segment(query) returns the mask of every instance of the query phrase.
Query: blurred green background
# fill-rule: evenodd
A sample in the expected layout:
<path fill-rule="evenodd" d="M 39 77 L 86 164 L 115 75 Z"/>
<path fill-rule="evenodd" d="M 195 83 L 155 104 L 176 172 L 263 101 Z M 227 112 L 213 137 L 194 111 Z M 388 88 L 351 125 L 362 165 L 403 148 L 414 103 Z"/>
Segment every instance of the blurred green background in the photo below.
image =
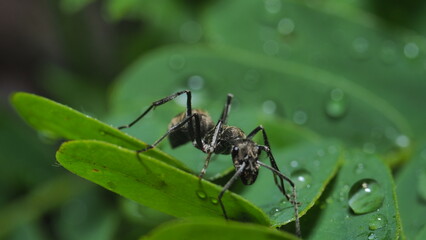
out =
<path fill-rule="evenodd" d="M 54 156 L 59 144 L 34 131 L 23 122 L 10 106 L 9 97 L 13 91 L 27 91 L 47 97 L 117 126 L 132 120 L 149 103 L 181 89 L 190 88 L 194 93 L 194 105 L 207 108 L 215 119 L 219 114 L 227 93 L 232 92 L 236 97 L 235 109 L 229 122 L 249 131 L 268 117 L 282 119 L 317 133 L 321 136 L 334 138 L 369 153 L 379 153 L 393 168 L 396 178 L 406 169 L 413 169 L 411 156 L 415 156 L 422 167 L 426 157 L 425 140 L 426 60 L 426 2 L 418 0 L 408 1 L 323 0 L 289 1 L 270 0 L 248 1 L 177 0 L 151 1 L 125 0 L 46 0 L 42 1 L 1 1 L 0 6 L 0 207 L 0 239 L 117 239 L 135 239 L 171 217 L 137 205 L 71 174 L 57 164 Z M 132 133 L 145 141 L 153 141 L 164 131 L 170 118 L 183 107 L 171 106 L 154 115 L 159 119 L 150 125 L 148 120 Z M 281 137 L 276 133 L 272 133 L 271 142 Z M 182 158 L 187 150 L 175 155 Z M 417 230 L 413 231 L 406 236 L 414 236 Z M 167 66 L 168 72 L 157 66 Z M 194 169 L 201 168 L 202 162 Z"/>

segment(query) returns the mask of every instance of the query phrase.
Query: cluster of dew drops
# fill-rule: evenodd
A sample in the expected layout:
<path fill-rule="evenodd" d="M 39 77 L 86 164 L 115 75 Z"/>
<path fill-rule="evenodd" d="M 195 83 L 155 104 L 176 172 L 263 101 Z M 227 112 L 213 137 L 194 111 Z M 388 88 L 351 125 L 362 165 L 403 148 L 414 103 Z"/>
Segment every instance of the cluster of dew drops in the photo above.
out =
<path fill-rule="evenodd" d="M 351 186 L 345 185 L 341 190 L 339 199 L 343 201 L 347 198 L 347 202 L 349 206 L 354 214 L 363 214 L 375 212 L 382 206 L 384 199 L 384 193 L 379 184 L 373 179 L 362 179 Z M 379 56 L 384 63 L 389 64 L 396 62 L 400 51 L 408 59 L 417 59 L 420 55 L 420 47 L 414 42 L 406 42 L 399 52 L 397 44 L 389 40 L 384 42 L 379 52 Z M 337 120 L 342 118 L 348 113 L 348 103 L 346 94 L 341 88 L 335 88 L 330 91 L 326 101 L 323 107 L 325 114 L 331 119 Z M 365 57 L 372 48 L 368 39 L 364 37 L 357 37 L 351 43 L 352 51 L 356 57 Z M 378 239 L 374 231 L 384 227 L 387 223 L 386 217 L 378 212 L 372 215 L 368 223 L 368 228 L 372 231 L 368 234 L 367 239 Z M 292 176 L 299 188 L 309 188 L 312 180 L 311 174 L 307 171 L 303 169 L 293 171 Z M 295 21 L 288 17 L 279 19 L 276 29 L 280 35 L 290 35 L 295 31 L 296 25 Z M 407 136 L 399 134 L 393 129 L 385 129 L 384 134 L 388 138 L 393 140 L 396 146 L 403 148 L 409 146 L 410 140 Z M 184 56 L 175 54 L 169 58 L 169 67 L 174 70 L 182 70 L 186 64 L 186 60 Z M 307 112 L 302 109 L 294 110 L 291 119 L 295 124 L 302 125 L 306 124 L 309 120 L 309 116 Z M 188 78 L 188 87 L 192 90 L 196 91 L 202 89 L 204 85 L 204 80 L 202 76 L 198 75 L 193 75 Z M 246 87 L 255 86 L 260 82 L 259 74 L 251 69 L 244 78 Z M 265 40 L 263 47 L 264 52 L 269 55 L 276 55 L 279 50 L 279 44 L 272 40 Z M 280 12 L 281 7 L 281 2 L 277 0 L 264 0 L 266 11 L 272 14 Z M 275 114 L 278 108 L 278 104 L 272 100 L 266 100 L 260 105 L 265 114 Z M 376 147 L 374 143 L 366 142 L 363 146 L 363 151 L 367 153 L 375 153 Z M 362 163 L 358 163 L 355 168 L 355 173 L 362 173 L 365 167 Z M 281 209 L 277 208 L 273 208 L 269 213 L 273 216 L 277 216 L 281 213 Z M 426 172 L 423 172 L 419 179 L 424 182 L 423 186 L 426 186 Z M 202 199 L 208 198 L 204 192 L 197 192 L 197 196 Z M 419 192 L 426 200 L 426 189 L 420 188 Z M 210 202 L 217 205 L 217 199 L 211 197 Z M 292 161 L 291 165 L 297 168 L 297 161 Z M 426 149 L 422 156 L 426 159 Z"/>
<path fill-rule="evenodd" d="M 403 56 L 408 60 L 415 60 L 421 57 L 421 46 L 416 42 L 415 37 L 407 36 L 405 38 L 405 42 L 401 45 L 392 40 L 385 40 L 378 46 L 372 46 L 373 44 L 367 37 L 361 36 L 355 36 L 352 41 L 349 41 L 349 55 L 354 58 L 362 60 L 366 60 L 376 54 L 384 64 L 391 64 L 395 63 L 399 60 L 399 56 Z M 293 18 L 286 16 L 278 20 L 275 26 L 276 34 L 271 35 L 269 34 L 264 34 L 270 36 L 289 36 L 296 33 L 297 22 Z M 273 56 L 279 54 L 280 48 L 285 48 L 287 45 L 272 37 L 260 36 L 263 41 L 263 45 L 262 47 L 265 54 Z M 278 16 L 285 15 L 282 4 L 280 0 L 264 0 L 264 7 L 266 16 Z M 315 1 L 309 1 L 305 4 L 310 5 Z M 423 61 L 424 67 L 426 71 L 426 61 Z M 273 17 L 269 19 L 276 19 Z"/>

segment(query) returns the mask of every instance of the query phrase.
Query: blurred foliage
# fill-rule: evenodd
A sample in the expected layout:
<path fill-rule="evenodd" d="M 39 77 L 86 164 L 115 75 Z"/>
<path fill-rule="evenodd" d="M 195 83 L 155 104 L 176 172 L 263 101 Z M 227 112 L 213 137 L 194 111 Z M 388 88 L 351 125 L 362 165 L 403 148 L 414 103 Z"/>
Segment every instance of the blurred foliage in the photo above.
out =
<path fill-rule="evenodd" d="M 10 24 L 14 29 L 0 41 L 4 65 L 1 84 L 2 96 L 17 90 L 36 92 L 115 126 L 128 123 L 152 102 L 184 88 L 193 90 L 194 107 L 206 108 L 215 120 L 222 109 L 227 91 L 235 95 L 229 122 L 248 132 L 260 124 L 264 124 L 282 171 L 292 177 L 300 187 L 302 230 L 306 239 L 395 239 L 400 238 L 423 239 L 426 227 L 423 217 L 426 204 L 426 155 L 424 123 L 426 119 L 422 104 L 426 101 L 426 18 L 424 1 L 308 0 L 215 1 L 173 0 L 162 1 L 112 0 L 51 0 L 27 5 L 18 19 L 26 24 Z M 1 148 L 0 189 L 0 239 L 135 239 L 174 217 L 137 204 L 71 175 L 54 160 L 59 145 L 44 132 L 34 133 L 3 102 L 0 106 L 0 144 Z M 284 204 L 268 173 L 261 172 L 258 182 L 249 188 L 238 183 L 231 189 L 265 211 L 271 220 L 290 219 L 292 211 Z M 164 132 L 171 117 L 183 110 L 182 98 L 172 103 L 162 106 L 133 128 L 125 131 L 148 143 L 155 141 Z M 215 220 L 173 222 L 154 231 L 150 238 L 163 239 L 173 234 L 185 237 L 198 233 L 193 229 L 234 234 L 245 231 L 246 225 L 225 225 Z M 180 160 L 195 173 L 202 168 L 204 155 L 189 145 L 173 150 L 165 142 L 159 148 Z M 358 198 L 356 188 L 365 183 L 378 187 L 383 196 L 368 201 L 384 201 L 374 212 L 367 212 Z M 207 172 L 207 177 L 221 184 L 225 183 L 233 166 L 228 156 L 216 156 Z M 324 170 L 315 165 L 321 157 L 328 158 L 330 138 L 342 148 L 343 166 L 337 160 Z M 260 236 L 272 234 L 278 239 L 292 238 L 258 226 L 254 232 Z M 30 118 L 40 111 L 47 122 L 57 117 L 27 106 Z M 86 132 L 89 138 L 110 141 L 87 130 L 90 124 L 80 128 L 79 134 Z M 72 127 L 59 124 L 58 129 L 66 129 L 65 138 L 74 139 Z M 282 227 L 285 231 L 294 232 L 291 223 Z M 319 181 L 308 187 L 306 181 Z M 13 81 L 23 76 L 30 80 Z M 134 148 L 142 143 L 134 139 Z M 263 193 L 263 189 L 269 193 L 265 200 Z"/>

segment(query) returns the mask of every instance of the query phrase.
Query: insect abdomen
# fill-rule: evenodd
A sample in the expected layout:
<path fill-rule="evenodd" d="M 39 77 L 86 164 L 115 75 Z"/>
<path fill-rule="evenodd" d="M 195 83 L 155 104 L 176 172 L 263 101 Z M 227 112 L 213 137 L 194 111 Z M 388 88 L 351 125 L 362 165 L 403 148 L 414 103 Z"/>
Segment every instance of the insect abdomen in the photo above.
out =
<path fill-rule="evenodd" d="M 195 127 L 195 120 L 194 117 L 192 123 L 194 128 L 193 130 L 194 136 L 190 136 L 188 127 L 188 123 L 178 129 L 170 133 L 168 137 L 172 148 L 175 148 L 187 143 L 187 142 L 191 142 L 194 140 L 196 131 Z M 191 113 L 197 113 L 200 119 L 200 130 L 199 128 L 201 139 L 209 131 L 214 128 L 214 124 L 209 115 L 205 112 L 201 110 L 197 109 L 193 109 Z M 183 121 L 186 117 L 186 113 L 184 112 L 175 116 L 171 121 L 169 125 L 169 129 Z"/>

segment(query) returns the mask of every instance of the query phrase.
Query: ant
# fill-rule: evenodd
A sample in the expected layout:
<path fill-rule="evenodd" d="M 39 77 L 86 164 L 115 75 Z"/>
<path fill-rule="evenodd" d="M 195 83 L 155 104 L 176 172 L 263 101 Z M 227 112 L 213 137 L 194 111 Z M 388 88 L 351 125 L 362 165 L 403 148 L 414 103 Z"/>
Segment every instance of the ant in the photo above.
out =
<path fill-rule="evenodd" d="M 218 200 L 222 209 L 224 217 L 228 219 L 225 208 L 222 201 L 223 194 L 228 190 L 239 176 L 244 185 L 250 185 L 254 183 L 257 177 L 259 169 L 262 166 L 272 171 L 275 184 L 286 198 L 289 201 L 293 204 L 295 213 L 296 235 L 301 236 L 299 219 L 298 214 L 298 203 L 296 199 L 296 188 L 294 182 L 282 173 L 280 171 L 273 156 L 266 132 L 262 125 L 257 127 L 247 135 L 238 127 L 230 126 L 226 125 L 233 95 L 228 93 L 226 103 L 220 118 L 216 124 L 206 112 L 199 109 L 192 109 L 191 100 L 191 90 L 183 90 L 152 103 L 151 106 L 132 122 L 128 125 L 120 126 L 118 129 L 130 128 L 141 119 L 149 112 L 157 107 L 170 101 L 183 94 L 187 94 L 186 111 L 179 114 L 172 119 L 165 134 L 152 144 L 143 149 L 137 151 L 137 154 L 144 152 L 157 146 L 162 140 L 168 136 L 171 147 L 175 148 L 186 143 L 191 141 L 194 146 L 207 154 L 203 167 L 199 175 L 200 181 L 206 172 L 212 154 L 231 154 L 233 162 L 236 172 L 225 185 L 218 196 Z M 258 160 L 262 151 L 266 152 L 267 155 L 270 160 L 271 167 Z M 262 132 L 264 145 L 259 145 L 251 139 L 260 131 Z M 284 180 L 288 182 L 292 188 L 292 195 L 287 194 L 284 185 Z"/>

